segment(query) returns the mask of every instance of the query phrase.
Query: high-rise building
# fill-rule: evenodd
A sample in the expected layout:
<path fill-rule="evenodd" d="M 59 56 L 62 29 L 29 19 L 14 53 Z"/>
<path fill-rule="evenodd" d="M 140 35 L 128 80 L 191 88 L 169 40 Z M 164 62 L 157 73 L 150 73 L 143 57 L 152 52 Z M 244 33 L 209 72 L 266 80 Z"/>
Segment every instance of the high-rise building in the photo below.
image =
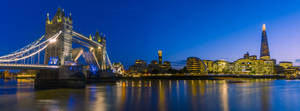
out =
<path fill-rule="evenodd" d="M 159 65 L 162 65 L 162 50 L 158 50 L 158 53 Z"/>
<path fill-rule="evenodd" d="M 266 26 L 267 25 L 263 24 L 262 29 L 263 30 L 262 35 L 261 44 L 260 55 L 260 59 L 266 60 L 270 60 L 270 54 L 269 49 L 267 36 L 266 31 Z"/>

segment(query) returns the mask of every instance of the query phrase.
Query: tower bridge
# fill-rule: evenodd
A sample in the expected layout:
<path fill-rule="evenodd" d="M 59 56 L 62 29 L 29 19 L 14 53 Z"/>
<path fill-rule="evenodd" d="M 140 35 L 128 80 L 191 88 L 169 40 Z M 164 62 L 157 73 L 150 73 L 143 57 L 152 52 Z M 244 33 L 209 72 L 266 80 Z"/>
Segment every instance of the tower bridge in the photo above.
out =
<path fill-rule="evenodd" d="M 83 74 L 83 70 L 74 71 L 71 67 L 78 67 L 77 61 L 79 57 L 84 57 L 90 68 L 88 72 L 94 71 L 99 72 L 106 72 L 109 70 L 116 71 L 112 65 L 108 56 L 106 49 L 106 37 L 98 32 L 95 33 L 95 36 L 90 36 L 88 37 L 74 30 L 73 29 L 73 22 L 71 14 L 67 16 L 62 9 L 58 8 L 57 12 L 51 20 L 48 13 L 45 24 L 45 34 L 41 37 L 35 41 L 26 46 L 6 55 L 0 56 L 0 69 L 35 69 L 42 70 L 41 72 L 49 70 L 53 71 L 53 73 L 57 73 L 53 77 L 46 74 L 41 73 L 39 79 L 45 79 L 49 80 L 54 79 L 58 80 L 67 79 L 77 79 L 73 77 L 76 72 L 78 77 L 78 71 Z M 71 46 L 74 44 L 78 44 L 82 47 L 75 48 Z M 80 74 L 86 77 L 88 75 Z M 87 51 L 83 50 L 87 48 Z"/>

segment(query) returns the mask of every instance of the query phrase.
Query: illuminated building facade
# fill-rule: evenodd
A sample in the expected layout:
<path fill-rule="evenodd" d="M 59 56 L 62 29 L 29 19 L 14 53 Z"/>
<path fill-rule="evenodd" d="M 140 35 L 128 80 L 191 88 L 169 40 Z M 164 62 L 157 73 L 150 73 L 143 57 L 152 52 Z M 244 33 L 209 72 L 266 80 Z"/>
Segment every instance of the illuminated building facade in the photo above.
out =
<path fill-rule="evenodd" d="M 169 71 L 172 67 L 171 68 L 171 63 L 168 61 L 162 61 L 162 50 L 158 50 L 158 62 L 155 60 L 151 61 L 151 62 L 148 66 L 148 72 L 153 74 L 164 73 L 168 73 Z"/>
<path fill-rule="evenodd" d="M 129 73 L 141 73 L 142 74 L 147 73 L 147 63 L 144 61 L 139 59 L 137 60 L 136 60 L 134 65 L 130 66 L 129 71 Z"/>
<path fill-rule="evenodd" d="M 234 62 L 235 67 L 233 71 L 234 73 L 239 74 L 274 74 L 275 70 L 275 60 L 269 60 L 257 59 L 255 55 L 249 56 L 249 55 L 248 51 L 245 55 L 244 53 L 244 58 L 239 59 Z"/>
<path fill-rule="evenodd" d="M 203 60 L 204 63 L 206 67 L 206 71 L 209 73 L 213 72 L 213 65 L 214 61 L 210 60 Z"/>
<path fill-rule="evenodd" d="M 161 65 L 162 69 L 167 70 L 171 69 L 171 63 L 168 61 L 164 61 L 163 65 Z"/>
<path fill-rule="evenodd" d="M 7 70 L 6 69 L 3 73 L 3 78 L 5 79 L 9 79 L 13 78 L 13 74 L 11 73 Z"/>
<path fill-rule="evenodd" d="M 150 73 L 154 74 L 159 73 L 160 67 L 157 61 L 158 60 L 155 60 L 151 61 L 151 62 L 148 66 L 147 68 L 149 73 Z"/>
<path fill-rule="evenodd" d="M 190 73 L 199 73 L 199 74 L 207 72 L 206 71 L 206 67 L 203 61 L 196 57 L 188 57 L 187 60 L 186 64 L 186 68 L 189 74 Z"/>
<path fill-rule="evenodd" d="M 17 73 L 16 77 L 19 78 L 35 78 L 37 73 L 39 72 L 36 70 L 25 70 L 23 71 L 22 71 L 18 73 Z"/>
<path fill-rule="evenodd" d="M 286 61 L 282 61 L 279 63 L 279 67 L 280 66 L 286 69 L 292 67 L 293 65 L 293 63 L 291 62 Z"/>
<path fill-rule="evenodd" d="M 146 65 L 148 64 L 144 61 L 140 60 L 136 60 L 135 64 L 130 67 L 128 71 L 129 73 L 134 74 L 140 73 L 141 74 L 147 73 L 154 74 L 162 74 L 171 73 L 172 71 L 171 62 L 167 61 L 162 61 L 162 52 L 160 49 L 158 52 L 158 61 L 156 60 L 152 60 L 150 64 Z"/>
<path fill-rule="evenodd" d="M 221 60 L 214 61 L 212 65 L 211 66 L 211 61 L 206 61 L 204 60 L 205 65 L 209 73 L 220 73 L 245 74 L 275 74 L 275 67 L 276 61 L 272 59 L 270 59 L 270 54 L 267 37 L 266 30 L 266 26 L 267 25 L 263 24 L 262 29 L 261 49 L 260 50 L 260 59 L 258 59 L 256 55 L 249 55 L 249 53 L 244 54 L 244 57 L 235 61 L 231 63 L 227 61 Z M 285 67 L 291 66 L 291 64 L 287 63 L 283 63 L 281 64 Z"/>
<path fill-rule="evenodd" d="M 257 56 L 253 55 L 251 57 L 247 51 L 246 55 L 245 53 L 243 58 L 239 59 L 234 62 L 235 66 L 234 70 L 233 72 L 237 74 L 274 74 L 275 72 L 275 67 L 276 61 L 270 59 L 270 54 L 267 37 L 266 30 L 266 25 L 264 24 L 263 23 L 262 30 L 261 48 L 260 51 L 260 59 L 257 59 Z"/>
<path fill-rule="evenodd" d="M 214 62 L 213 65 L 213 71 L 211 72 L 216 73 L 225 73 L 229 72 L 229 67 L 230 69 L 229 65 L 230 65 L 228 61 L 222 60 L 218 60 Z"/>
<path fill-rule="evenodd" d="M 263 60 L 263 73 L 261 74 L 275 74 L 275 66 L 276 62 L 273 58 L 272 60 Z"/>
<path fill-rule="evenodd" d="M 259 58 L 255 55 L 251 55 L 247 52 L 244 56 L 244 57 L 237 60 L 233 62 L 229 62 L 224 60 L 218 60 L 214 61 L 208 60 L 202 60 L 196 57 L 188 57 L 186 62 L 186 66 L 183 70 L 184 73 L 193 73 L 202 74 L 206 73 L 225 74 L 265 74 L 263 75 L 271 74 L 275 74 L 276 72 L 275 68 L 276 60 L 270 58 L 270 54 L 267 37 L 265 24 L 263 24 L 262 31 L 261 47 L 260 52 L 260 58 Z M 152 61 L 150 65 L 149 63 L 148 70 L 151 73 L 156 72 L 160 73 L 166 71 L 167 69 L 171 69 L 171 65 L 170 62 L 165 61 L 163 64 L 162 57 L 162 52 L 160 49 L 158 52 L 158 62 L 156 61 Z M 280 64 L 284 67 L 288 67 L 293 65 L 292 64 L 288 63 L 284 63 Z"/>
<path fill-rule="evenodd" d="M 263 32 L 262 30 L 262 35 L 260 55 L 260 59 L 263 60 L 263 74 L 274 74 L 275 72 L 275 66 L 276 62 L 275 60 L 271 60 L 270 57 L 270 53 L 269 49 L 267 36 L 266 31 L 266 26 L 267 25 L 263 24 L 262 28 Z"/>
<path fill-rule="evenodd" d="M 158 50 L 158 55 L 159 65 L 162 65 L 162 50 Z"/>
<path fill-rule="evenodd" d="M 282 61 L 278 64 L 280 65 L 276 67 L 276 70 L 278 74 L 299 74 L 300 67 L 296 67 L 292 65 L 294 64 L 291 62 L 286 61 Z"/>
<path fill-rule="evenodd" d="M 262 68 L 263 64 L 263 60 L 259 60 L 255 58 L 257 57 L 255 56 L 250 57 L 248 51 L 244 56 L 244 58 L 239 59 L 234 62 L 235 64 L 234 73 L 239 74 L 254 74 L 261 73 L 263 66 Z"/>
<path fill-rule="evenodd" d="M 113 66 L 115 70 L 116 68 L 116 72 L 115 73 L 123 75 L 125 74 L 125 70 L 123 64 L 119 63 L 113 63 L 112 68 Z"/>

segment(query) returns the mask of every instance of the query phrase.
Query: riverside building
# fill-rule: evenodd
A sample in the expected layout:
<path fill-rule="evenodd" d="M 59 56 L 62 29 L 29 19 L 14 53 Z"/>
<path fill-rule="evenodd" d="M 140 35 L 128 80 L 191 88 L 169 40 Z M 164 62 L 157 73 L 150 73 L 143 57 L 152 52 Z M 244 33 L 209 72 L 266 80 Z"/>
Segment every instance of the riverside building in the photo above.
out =
<path fill-rule="evenodd" d="M 142 60 L 136 60 L 135 64 L 131 66 L 130 67 L 128 71 L 129 73 L 134 74 L 143 74 L 147 73 L 154 74 L 160 74 L 169 73 L 171 69 L 172 71 L 171 62 L 167 61 L 163 61 L 162 58 L 162 50 L 158 50 L 158 61 L 156 60 L 152 60 L 150 64 L 146 65 L 148 64 L 144 61 Z"/>
<path fill-rule="evenodd" d="M 230 62 L 223 60 L 216 60 L 213 64 L 212 66 L 214 67 L 212 69 L 214 70 L 211 72 L 218 74 L 222 74 L 232 72 L 229 70 L 230 66 Z"/>
<path fill-rule="evenodd" d="M 275 65 L 276 61 L 273 59 L 271 59 L 270 54 L 267 36 L 266 29 L 266 25 L 264 24 L 263 23 L 262 30 L 260 56 L 259 60 L 256 55 L 251 55 L 247 52 L 244 56 L 244 57 L 237 60 L 233 62 L 229 62 L 224 60 L 215 60 L 217 61 L 204 60 L 203 59 L 205 67 L 208 73 L 223 74 L 275 74 Z M 192 71 L 198 71 L 200 67 L 199 68 L 200 64 L 196 64 L 199 62 L 194 62 L 198 60 L 199 59 L 194 58 L 190 58 L 190 61 L 188 58 L 187 65 L 187 70 Z M 287 66 L 290 64 L 281 64 Z"/>
<path fill-rule="evenodd" d="M 202 74 L 206 72 L 206 67 L 203 61 L 196 57 L 188 57 L 187 59 L 186 66 L 187 72 L 190 73 L 195 74 L 193 73 L 198 74 Z"/>
<path fill-rule="evenodd" d="M 145 61 L 138 59 L 135 61 L 135 64 L 131 66 L 130 67 L 128 72 L 132 74 L 135 73 L 135 74 L 139 73 L 142 74 L 147 73 L 147 63 Z"/>
<path fill-rule="evenodd" d="M 233 71 L 234 73 L 239 74 L 274 74 L 275 72 L 275 68 L 276 60 L 270 58 L 270 54 L 268 42 L 266 31 L 266 25 L 264 24 L 263 23 L 262 30 L 261 46 L 260 53 L 260 59 L 257 59 L 257 56 L 253 55 L 251 57 L 247 51 L 246 55 L 245 53 L 243 58 L 239 59 L 234 62 L 235 67 Z"/>

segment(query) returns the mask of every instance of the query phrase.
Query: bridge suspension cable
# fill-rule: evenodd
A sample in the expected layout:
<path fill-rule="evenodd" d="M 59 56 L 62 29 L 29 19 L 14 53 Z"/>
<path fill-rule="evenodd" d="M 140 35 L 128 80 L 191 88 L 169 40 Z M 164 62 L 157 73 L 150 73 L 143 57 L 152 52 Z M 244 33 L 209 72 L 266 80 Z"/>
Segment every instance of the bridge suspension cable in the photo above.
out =
<path fill-rule="evenodd" d="M 34 42 L 30 45 L 28 45 L 22 48 L 18 51 L 8 55 L 2 56 L 0 56 L 0 62 L 12 62 L 22 60 L 24 60 L 31 57 L 31 61 L 33 57 L 33 56 L 40 53 L 43 50 L 52 42 L 50 41 L 56 40 L 62 32 L 61 30 L 60 32 L 54 35 L 48 39 L 42 42 L 41 41 L 44 37 L 44 36 L 42 37 L 38 40 Z"/>
<path fill-rule="evenodd" d="M 81 34 L 74 31 L 73 30 L 73 35 L 81 39 L 85 39 L 84 40 L 94 44 L 94 45 L 102 47 L 103 45 L 93 40 L 88 39 L 87 37 Z"/>
<path fill-rule="evenodd" d="M 13 53 L 6 55 L 0 57 L 0 59 L 3 58 L 9 57 L 12 56 L 19 54 L 21 53 L 19 52 L 21 52 L 32 47 L 33 47 L 39 43 L 40 43 L 40 42 L 44 37 L 44 35 L 41 37 L 36 41 L 35 41 L 32 43 L 26 46 L 25 46 L 22 48 L 13 52 Z"/>

